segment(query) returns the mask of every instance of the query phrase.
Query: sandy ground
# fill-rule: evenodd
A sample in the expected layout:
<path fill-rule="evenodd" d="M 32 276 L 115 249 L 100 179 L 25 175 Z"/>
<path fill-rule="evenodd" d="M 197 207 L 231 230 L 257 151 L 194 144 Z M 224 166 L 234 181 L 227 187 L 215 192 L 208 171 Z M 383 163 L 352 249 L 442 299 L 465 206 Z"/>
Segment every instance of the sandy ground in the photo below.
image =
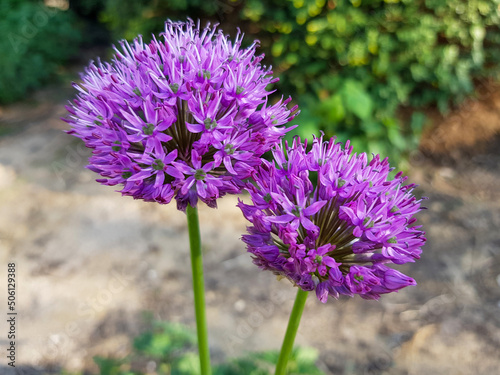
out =
<path fill-rule="evenodd" d="M 188 244 L 185 216 L 172 205 L 162 206 L 124 197 L 94 182 L 95 174 L 83 168 L 89 152 L 77 140 L 63 133 L 64 125 L 58 118 L 65 115 L 62 98 L 72 96 L 72 90 L 48 90 L 38 94 L 31 102 L 3 108 L 0 113 L 0 255 L 0 277 L 6 284 L 7 262 L 15 262 L 17 275 L 17 366 L 27 374 L 55 373 L 58 369 L 95 371 L 93 355 L 125 356 L 130 350 L 130 338 L 141 331 L 144 311 L 151 311 L 157 319 L 180 322 L 194 328 Z M 418 216 L 429 236 L 421 261 L 401 268 L 416 279 L 419 285 L 382 298 L 379 302 L 345 298 L 322 305 L 313 296 L 308 300 L 297 339 L 298 345 L 314 347 L 320 351 L 319 366 L 328 374 L 495 374 L 500 366 L 500 174 L 500 143 L 494 134 L 482 150 L 444 165 L 417 152 L 412 159 L 411 181 L 420 183 L 419 194 L 429 197 L 428 209 Z M 229 196 L 222 199 L 217 210 L 201 207 L 200 212 L 205 261 L 210 342 L 214 362 L 254 350 L 279 349 L 295 292 L 287 281 L 278 281 L 269 273 L 260 272 L 251 262 L 240 240 L 246 224 L 235 204 L 238 198 Z M 0 326 L 0 344 L 3 353 L 7 343 L 7 321 L 2 317 Z M 0 374 L 16 374 L 6 366 L 6 357 L 0 356 Z M 4 286 L 0 312 L 6 317 L 6 290 Z M 426 147 L 441 149 L 428 137 Z M 449 147 L 441 134 L 437 141 Z"/>

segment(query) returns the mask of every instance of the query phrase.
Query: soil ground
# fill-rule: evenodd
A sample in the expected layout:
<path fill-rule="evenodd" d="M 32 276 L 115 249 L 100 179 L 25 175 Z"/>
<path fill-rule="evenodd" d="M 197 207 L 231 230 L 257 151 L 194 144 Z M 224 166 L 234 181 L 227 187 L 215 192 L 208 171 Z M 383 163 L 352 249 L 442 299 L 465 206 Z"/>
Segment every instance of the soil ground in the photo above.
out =
<path fill-rule="evenodd" d="M 188 244 L 185 216 L 172 205 L 163 206 L 132 200 L 94 182 L 95 175 L 84 168 L 89 153 L 78 140 L 63 133 L 64 100 L 74 94 L 73 90 L 57 87 L 41 91 L 28 102 L 2 108 L 0 114 L 0 241 L 1 278 L 5 280 L 8 262 L 16 262 L 18 315 L 17 369 L 36 375 L 55 373 L 61 369 L 96 371 L 92 358 L 96 354 L 122 357 L 130 351 L 130 339 L 142 330 L 144 310 L 152 312 L 155 318 L 194 326 Z M 308 300 L 297 339 L 299 345 L 317 348 L 320 353 L 319 366 L 328 374 L 496 374 L 500 366 L 500 163 L 500 95 L 492 84 L 487 95 L 468 102 L 446 119 L 441 119 L 424 138 L 421 151 L 413 154 L 410 180 L 421 185 L 417 193 L 428 197 L 427 208 L 418 216 L 429 238 L 420 261 L 401 268 L 416 279 L 419 285 L 382 298 L 379 302 L 345 298 L 322 305 L 313 296 Z M 251 262 L 239 238 L 245 231 L 246 223 L 235 205 L 238 198 L 229 196 L 222 199 L 217 210 L 200 207 L 205 262 L 210 343 L 214 362 L 246 352 L 279 348 L 295 293 L 291 285 L 257 269 Z M 16 374 L 7 365 L 3 354 L 0 359 L 0 374 Z M 2 318 L 0 332 L 7 332 L 7 322 Z M 0 347 L 6 348 L 6 335 L 1 334 Z"/>

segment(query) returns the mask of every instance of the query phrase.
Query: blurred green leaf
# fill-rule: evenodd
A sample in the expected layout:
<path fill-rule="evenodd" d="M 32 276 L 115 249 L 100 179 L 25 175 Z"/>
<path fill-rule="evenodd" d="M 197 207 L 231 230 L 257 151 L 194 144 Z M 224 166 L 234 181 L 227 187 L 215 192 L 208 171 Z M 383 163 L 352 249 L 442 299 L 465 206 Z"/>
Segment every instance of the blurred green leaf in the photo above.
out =
<path fill-rule="evenodd" d="M 99 357 L 94 357 L 94 361 L 97 365 L 99 369 L 100 373 L 100 375 L 124 375 L 120 369 L 121 366 L 124 362 L 124 360 L 120 360 L 116 359 Z"/>
<path fill-rule="evenodd" d="M 155 358 L 167 357 L 173 355 L 175 352 L 184 351 L 195 346 L 196 341 L 195 337 L 191 331 L 180 325 L 169 323 L 154 322 L 153 329 L 140 335 L 134 339 L 134 347 L 137 351 Z"/>
<path fill-rule="evenodd" d="M 470 31 L 472 38 L 476 41 L 481 41 L 484 39 L 486 32 L 485 28 L 483 26 L 476 24 L 474 25 L 472 25 Z"/>
<path fill-rule="evenodd" d="M 329 97 L 321 102 L 320 107 L 320 113 L 329 121 L 333 123 L 337 123 L 341 121 L 345 118 L 345 111 L 341 94 L 336 94 Z"/>
<path fill-rule="evenodd" d="M 173 370 L 171 375 L 199 375 L 201 371 L 200 368 L 200 364 L 198 355 L 194 353 L 187 353 L 180 358 L 176 362 L 176 368 Z"/>
<path fill-rule="evenodd" d="M 373 103 L 371 98 L 360 83 L 352 80 L 346 80 L 340 92 L 342 96 L 346 109 L 352 112 L 362 120 L 366 120 L 370 118 L 373 108 Z"/>
<path fill-rule="evenodd" d="M 413 131 L 417 134 L 421 134 L 422 131 L 425 124 L 426 118 L 425 114 L 417 111 L 413 113 L 411 118 L 410 125 Z"/>

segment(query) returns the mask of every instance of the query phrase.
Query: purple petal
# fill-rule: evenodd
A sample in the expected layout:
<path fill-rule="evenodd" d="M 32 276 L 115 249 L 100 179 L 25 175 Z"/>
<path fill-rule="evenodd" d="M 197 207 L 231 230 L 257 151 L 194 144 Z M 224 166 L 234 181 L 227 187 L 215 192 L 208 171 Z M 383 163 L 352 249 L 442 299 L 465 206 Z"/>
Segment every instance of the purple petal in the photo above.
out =
<path fill-rule="evenodd" d="M 304 215 L 309 216 L 313 215 L 319 211 L 327 202 L 328 201 L 324 200 L 322 201 L 318 201 L 312 204 L 306 208 L 302 211 Z"/>
<path fill-rule="evenodd" d="M 180 179 L 184 179 L 184 175 L 176 166 L 172 166 L 168 165 L 166 169 L 166 173 L 173 177 Z"/>
<path fill-rule="evenodd" d="M 296 217 L 295 215 L 287 214 L 283 214 L 285 215 L 275 216 L 270 216 L 266 217 L 266 220 L 270 222 L 280 224 L 284 224 L 288 223 L 293 220 L 297 218 Z"/>

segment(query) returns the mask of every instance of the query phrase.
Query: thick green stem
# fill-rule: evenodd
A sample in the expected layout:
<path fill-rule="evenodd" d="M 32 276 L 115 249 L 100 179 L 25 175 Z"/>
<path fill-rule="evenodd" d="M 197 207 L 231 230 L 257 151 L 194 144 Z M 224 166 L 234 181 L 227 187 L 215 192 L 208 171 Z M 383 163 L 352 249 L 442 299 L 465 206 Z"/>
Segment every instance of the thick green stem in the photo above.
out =
<path fill-rule="evenodd" d="M 286 372 L 288 360 L 292 351 L 294 342 L 306 301 L 308 294 L 309 293 L 299 288 L 297 294 L 292 310 L 289 320 L 287 329 L 282 346 L 280 354 L 276 368 L 275 375 L 284 375 L 288 372 Z"/>
<path fill-rule="evenodd" d="M 202 375 L 210 375 L 211 373 L 209 348 L 208 343 L 207 323 L 206 319 L 203 268 L 199 223 L 197 207 L 193 207 L 188 204 L 186 211 L 188 227 L 190 246 L 191 260 L 193 280 L 193 285 L 195 308 L 197 331 L 200 365 Z"/>

